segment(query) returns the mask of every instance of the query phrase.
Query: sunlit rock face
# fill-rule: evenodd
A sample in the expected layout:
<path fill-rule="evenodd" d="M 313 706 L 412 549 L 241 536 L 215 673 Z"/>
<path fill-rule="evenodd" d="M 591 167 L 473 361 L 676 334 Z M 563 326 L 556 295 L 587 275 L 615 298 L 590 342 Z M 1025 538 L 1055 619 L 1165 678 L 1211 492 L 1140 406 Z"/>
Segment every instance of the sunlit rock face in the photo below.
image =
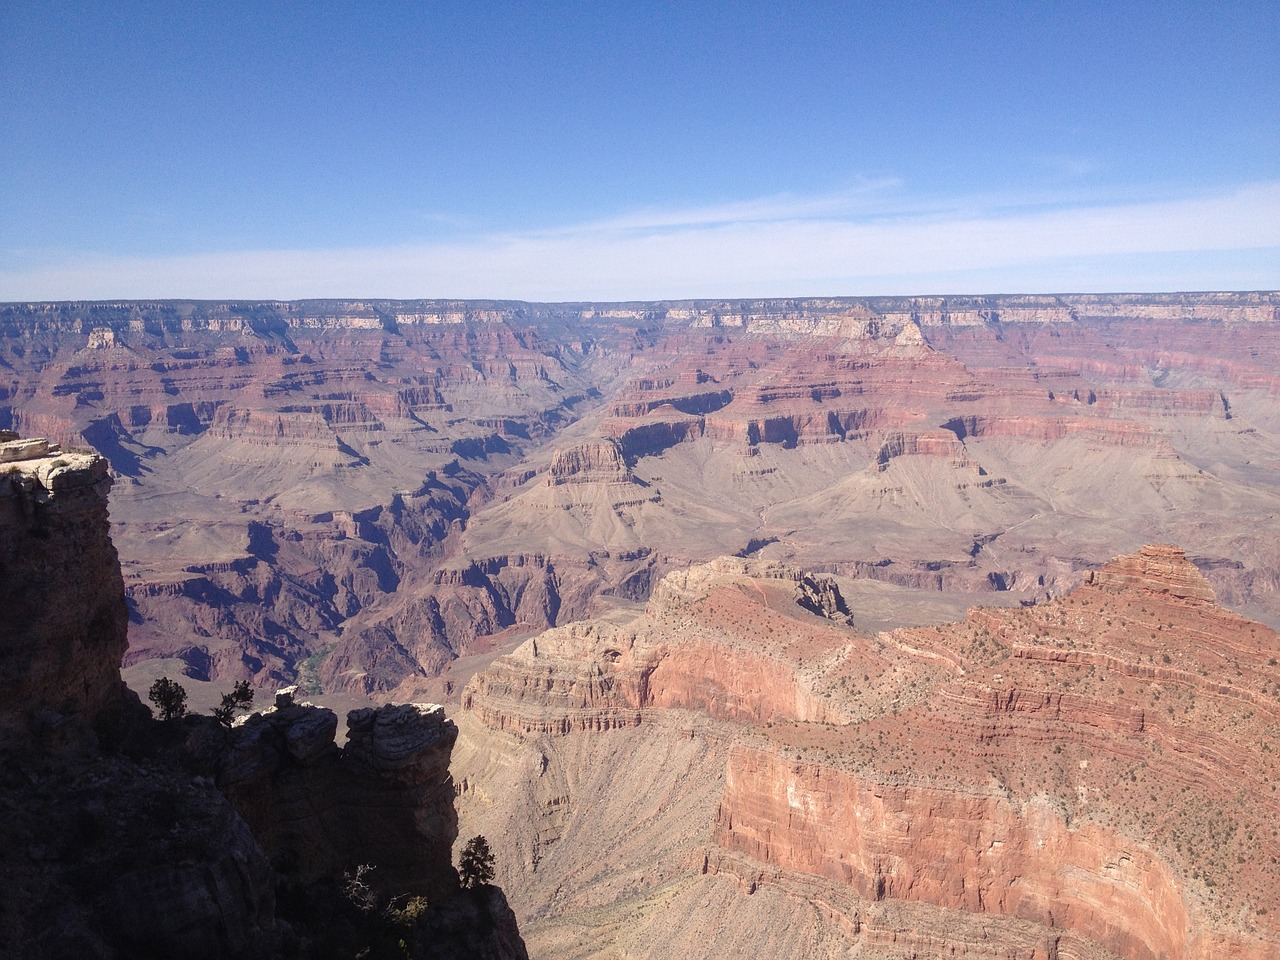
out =
<path fill-rule="evenodd" d="M 1208 582 L 1178 547 L 1157 544 L 1105 564 L 1064 597 L 1026 607 L 974 609 L 959 623 L 866 635 L 814 612 L 792 571 L 734 557 L 668 576 L 643 612 L 551 630 L 494 662 L 467 686 L 457 767 L 463 832 L 482 826 L 497 838 L 504 881 L 534 947 L 573 956 L 573 933 L 585 924 L 622 952 L 644 943 L 702 958 L 752 938 L 824 957 L 860 949 L 876 956 L 930 955 L 1155 958 L 1268 957 L 1280 950 L 1280 842 L 1272 833 L 1280 807 L 1270 786 L 1280 774 L 1272 736 L 1280 721 L 1280 635 L 1217 605 Z M 622 923 L 660 903 L 679 917 L 737 917 L 733 931 L 701 942 L 692 924 Z M 592 892 L 549 901 L 542 889 L 589 881 Z"/>
<path fill-rule="evenodd" d="M 596 614 L 613 603 L 643 601 L 666 572 L 738 552 L 897 588 L 934 591 L 956 604 L 985 593 L 1026 601 L 1070 590 L 1085 571 L 1154 539 L 1183 544 L 1224 604 L 1279 625 L 1280 548 L 1262 532 L 1278 507 L 1276 410 L 1280 299 L 1273 293 L 1221 294 L 862 298 L 588 304 L 398 301 L 19 304 L 0 306 L 0 424 L 97 449 L 116 471 L 113 520 L 132 617 L 129 671 L 150 658 L 177 658 L 190 678 L 224 684 L 243 677 L 271 687 L 305 676 L 329 690 L 432 702 L 457 696 L 476 659 L 509 650 L 535 631 Z M 867 590 L 866 618 L 891 623 L 902 608 Z"/>

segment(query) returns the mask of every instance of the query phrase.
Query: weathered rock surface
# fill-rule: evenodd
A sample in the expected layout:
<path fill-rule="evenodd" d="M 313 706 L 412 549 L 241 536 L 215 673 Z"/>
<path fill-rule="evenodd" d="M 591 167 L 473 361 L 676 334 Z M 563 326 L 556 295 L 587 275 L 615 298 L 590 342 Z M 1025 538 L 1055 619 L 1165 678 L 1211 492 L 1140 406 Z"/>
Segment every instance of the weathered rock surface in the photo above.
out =
<path fill-rule="evenodd" d="M 496 661 L 469 684 L 457 767 L 463 832 L 482 827 L 497 842 L 503 880 L 534 948 L 555 956 L 588 956 L 581 941 L 639 955 L 716 956 L 754 938 L 796 955 L 1157 958 L 1270 957 L 1280 950 L 1280 842 L 1274 833 L 1280 806 L 1269 786 L 1280 776 L 1273 740 L 1280 723 L 1280 635 L 1217 606 L 1204 578 L 1177 548 L 1157 545 L 1108 563 L 1065 598 L 1024 608 L 972 610 L 964 623 L 864 636 L 803 611 L 767 568 L 728 560 L 667 577 L 642 616 L 552 630 Z M 548 897 L 546 889 L 576 891 L 569 899 Z"/>
<path fill-rule="evenodd" d="M 1213 603 L 1216 599 L 1211 584 L 1194 565 L 1188 562 L 1182 550 L 1166 545 L 1144 546 L 1138 553 L 1118 559 L 1103 566 L 1100 570 L 1086 572 L 1084 583 L 1106 588 L 1119 589 L 1131 588 L 1157 594 L 1166 593 L 1176 599 Z"/>
<path fill-rule="evenodd" d="M 114 517 L 134 623 L 129 663 L 177 657 L 192 678 L 223 683 L 250 676 L 269 686 L 305 674 L 332 691 L 395 691 L 398 699 L 433 699 L 463 683 L 475 663 L 534 631 L 645 597 L 665 572 L 741 551 L 843 576 L 956 598 L 991 592 L 1026 601 L 1072 588 L 1083 571 L 1155 538 L 1185 544 L 1224 604 L 1280 625 L 1280 548 L 1261 532 L 1278 509 L 1275 355 L 1280 346 L 1276 293 L 710 301 L 614 305 L 428 302 L 26 304 L 0 306 L 0 423 L 95 446 L 119 474 Z M 867 610 L 869 620 L 892 621 L 892 605 Z"/>
<path fill-rule="evenodd" d="M 106 460 L 93 454 L 66 452 L 42 439 L 19 440 L 15 434 L 0 430 L 0 748 L 35 737 L 72 738 L 91 735 L 95 724 L 119 722 L 132 697 L 120 682 L 118 666 L 126 647 L 127 614 L 116 553 L 109 536 L 107 496 L 111 483 Z M 84 566 L 67 563 L 72 555 L 84 560 Z"/>
<path fill-rule="evenodd" d="M 669 574 L 655 590 L 644 618 L 622 627 L 605 622 L 574 623 L 545 633 L 525 643 L 475 677 L 463 692 L 463 705 L 495 729 L 526 735 L 608 730 L 639 725 L 644 707 L 695 708 L 718 719 L 764 721 L 779 717 L 827 718 L 827 704 L 811 695 L 801 680 L 804 659 L 837 646 L 841 633 L 796 617 L 794 611 L 830 608 L 835 623 L 849 622 L 834 584 L 780 564 L 723 557 L 704 566 Z M 754 625 L 763 635 L 743 643 L 743 623 L 735 617 L 744 595 L 759 591 L 767 600 Z"/>
<path fill-rule="evenodd" d="M 215 780 L 252 829 L 278 871 L 295 887 L 330 882 L 361 863 L 377 865 L 370 884 L 382 896 L 411 895 L 442 899 L 456 891 L 458 882 L 452 863 L 452 848 L 458 833 L 448 766 L 456 730 L 439 706 L 410 704 L 352 711 L 348 718 L 347 744 L 341 750 L 334 745 L 337 717 L 327 709 L 290 703 L 252 717 L 236 729 L 236 735 L 217 772 Z"/>
<path fill-rule="evenodd" d="M 309 958 L 358 951 L 392 934 L 424 956 L 526 957 L 515 923 L 499 889 L 461 892 L 450 860 L 456 820 L 448 765 L 457 731 L 438 706 L 404 705 L 354 711 L 349 717 L 350 743 L 344 751 L 334 746 L 335 714 L 279 697 L 276 708 L 228 730 L 213 716 L 154 721 L 119 679 L 127 619 L 119 567 L 107 532 L 107 465 L 95 455 L 65 453 L 42 441 L 22 441 L 0 434 L 5 499 L 0 509 L 0 593 L 16 620 L 0 636 L 4 699 L 0 703 L 0 871 L 7 893 L 0 903 L 0 955 L 37 959 L 74 957 Z M 362 899 L 343 892 L 344 877 L 362 865 L 373 872 Z M 428 895 L 431 902 L 409 915 L 396 913 L 411 895 Z"/>
<path fill-rule="evenodd" d="M 36 756 L 13 750 L 4 752 L 0 785 L 0 867 L 8 893 L 0 904 L 0 948 L 6 956 L 32 958 L 180 956 L 213 960 L 278 956 L 285 931 L 277 920 L 274 875 L 266 856 L 243 819 L 210 781 L 195 777 L 179 765 L 151 756 L 141 760 L 125 755 Z"/>

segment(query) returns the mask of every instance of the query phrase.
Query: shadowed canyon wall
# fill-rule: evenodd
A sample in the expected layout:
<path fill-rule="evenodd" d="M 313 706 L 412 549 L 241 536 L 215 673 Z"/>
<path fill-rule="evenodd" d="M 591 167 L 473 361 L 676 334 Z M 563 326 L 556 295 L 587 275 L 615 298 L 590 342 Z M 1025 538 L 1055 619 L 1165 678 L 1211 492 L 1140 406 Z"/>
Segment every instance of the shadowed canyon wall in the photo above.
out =
<path fill-rule="evenodd" d="M 461 893 L 451 859 L 457 824 L 449 762 L 457 730 L 439 706 L 409 704 L 352 711 L 346 748 L 335 747 L 336 714 L 279 696 L 276 705 L 229 729 L 210 716 L 155 721 L 121 681 L 119 665 L 126 646 L 127 614 L 120 570 L 108 532 L 106 462 L 97 456 L 3 433 L 0 443 L 0 596 L 6 603 L 0 638 L 0 871 L 7 884 L 0 910 L 0 954 L 30 958 L 96 957 L 305 958 L 368 947 L 382 931 L 343 892 L 344 876 L 363 864 L 369 872 L 367 903 L 385 912 L 412 895 L 429 897 L 428 907 L 397 922 L 406 957 L 525 957 L 514 918 L 496 887 Z"/>

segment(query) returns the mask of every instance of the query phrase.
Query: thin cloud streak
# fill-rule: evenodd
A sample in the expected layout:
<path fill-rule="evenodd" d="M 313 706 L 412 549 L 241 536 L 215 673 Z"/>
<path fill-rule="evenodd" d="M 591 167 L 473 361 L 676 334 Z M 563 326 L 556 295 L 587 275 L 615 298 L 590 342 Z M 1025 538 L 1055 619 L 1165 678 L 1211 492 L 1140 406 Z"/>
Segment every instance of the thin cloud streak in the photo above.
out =
<path fill-rule="evenodd" d="M 804 197 L 786 193 L 748 200 L 674 210 L 645 209 L 588 223 L 539 232 L 545 236 L 561 236 L 597 231 L 603 232 L 721 225 L 735 223 L 757 223 L 801 219 L 825 219 L 868 215 L 887 208 L 889 192 L 902 186 L 900 179 L 866 180 L 853 189 L 811 197 Z"/>
<path fill-rule="evenodd" d="M 1280 182 L 1263 182 L 1211 197 L 978 215 L 849 216 L 862 191 L 819 198 L 782 197 L 680 211 L 639 213 L 567 228 L 426 245 L 338 250 L 241 251 L 167 257 L 83 257 L 21 269 L 0 270 L 0 299 L 33 299 L 397 297 L 449 297 L 542 300 L 603 300 L 708 297 L 923 293 L 946 285 L 948 292 L 992 292 L 992 279 L 1010 277 L 1003 290 L 1028 289 L 1025 278 L 1039 278 L 1038 289 L 1152 289 L 1139 278 L 1168 276 L 1167 289 L 1203 288 L 1215 274 L 1201 270 L 1184 284 L 1186 253 L 1204 252 L 1208 261 L 1222 265 L 1223 286 L 1280 287 Z M 1093 282 L 1083 282 L 1079 264 L 1086 259 L 1094 265 Z M 1055 264 L 1074 263 L 1055 286 Z M 1148 258 L 1141 271 L 1126 273 L 1134 258 Z M 1149 260 L 1171 254 L 1166 272 Z"/>

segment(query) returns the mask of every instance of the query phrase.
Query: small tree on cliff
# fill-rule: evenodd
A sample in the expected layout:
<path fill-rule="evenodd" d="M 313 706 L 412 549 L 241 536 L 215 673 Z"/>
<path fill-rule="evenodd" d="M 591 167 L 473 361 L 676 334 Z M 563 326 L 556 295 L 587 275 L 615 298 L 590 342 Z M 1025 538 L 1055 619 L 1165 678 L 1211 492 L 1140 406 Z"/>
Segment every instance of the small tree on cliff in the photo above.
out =
<path fill-rule="evenodd" d="M 466 843 L 459 862 L 459 870 L 462 888 L 473 889 L 491 882 L 494 875 L 494 856 L 485 837 L 479 834 Z"/>
<path fill-rule="evenodd" d="M 166 721 L 183 717 L 186 712 L 187 692 L 182 686 L 166 677 L 161 677 L 152 684 L 148 696 L 160 713 L 160 719 Z"/>
<path fill-rule="evenodd" d="M 223 695 L 221 699 L 221 705 L 213 710 L 213 716 L 224 726 L 230 729 L 235 712 L 239 709 L 251 707 L 254 697 L 254 692 L 244 680 L 235 683 L 232 691 Z"/>

